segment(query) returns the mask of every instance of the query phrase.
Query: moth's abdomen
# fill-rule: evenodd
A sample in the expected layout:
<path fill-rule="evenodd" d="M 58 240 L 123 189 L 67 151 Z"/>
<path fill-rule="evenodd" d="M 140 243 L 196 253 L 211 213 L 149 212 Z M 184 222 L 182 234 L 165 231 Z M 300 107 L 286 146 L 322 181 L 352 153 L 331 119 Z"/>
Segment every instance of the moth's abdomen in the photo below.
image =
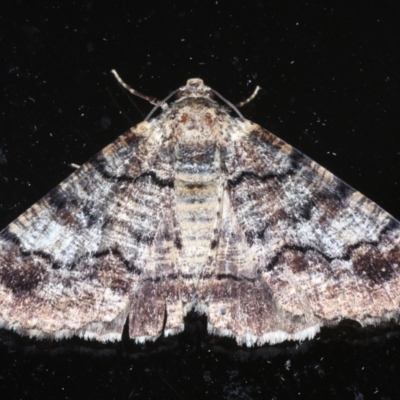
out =
<path fill-rule="evenodd" d="M 189 273 L 198 276 L 206 262 L 211 250 L 212 242 L 215 238 L 219 206 L 220 180 L 220 163 L 219 152 L 215 146 L 206 146 L 201 153 L 186 150 L 180 153 L 175 166 L 175 179 L 174 183 L 177 218 L 181 234 L 182 241 L 181 262 L 188 267 Z"/>
<path fill-rule="evenodd" d="M 190 274 L 198 275 L 205 264 L 210 253 L 215 234 L 214 232 L 218 216 L 219 204 L 218 198 L 219 188 L 219 179 L 202 184 L 192 184 L 180 181 L 175 181 L 175 188 L 177 219 L 180 227 L 182 242 L 181 262 L 188 266 Z"/>

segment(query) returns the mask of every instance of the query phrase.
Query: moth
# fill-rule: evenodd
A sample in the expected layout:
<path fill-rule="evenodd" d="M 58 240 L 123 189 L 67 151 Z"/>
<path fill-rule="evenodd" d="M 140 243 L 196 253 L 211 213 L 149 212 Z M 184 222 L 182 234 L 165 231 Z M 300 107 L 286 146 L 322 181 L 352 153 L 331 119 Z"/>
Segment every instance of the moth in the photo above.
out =
<path fill-rule="evenodd" d="M 106 342 L 120 340 L 124 325 L 128 324 L 130 338 L 142 342 L 179 333 L 184 329 L 184 317 L 191 309 L 206 315 L 210 334 L 234 337 L 238 344 L 248 346 L 311 338 L 325 325 L 333 325 L 344 319 L 357 320 L 361 325 L 374 324 L 398 316 L 400 299 L 400 223 L 372 202 L 300 152 L 258 125 L 244 118 L 231 103 L 196 77 L 174 92 L 176 99 L 170 103 L 171 94 L 163 103 L 150 99 L 162 113 L 148 118 L 130 129 L 73 173 L 0 233 L 0 326 L 31 337 L 60 339 L 75 336 Z"/>

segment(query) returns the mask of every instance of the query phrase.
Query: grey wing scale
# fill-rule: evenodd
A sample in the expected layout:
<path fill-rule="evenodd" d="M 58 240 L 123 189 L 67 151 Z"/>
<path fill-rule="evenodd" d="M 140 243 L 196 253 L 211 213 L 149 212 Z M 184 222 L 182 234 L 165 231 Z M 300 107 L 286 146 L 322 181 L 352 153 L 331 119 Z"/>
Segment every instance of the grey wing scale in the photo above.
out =
<path fill-rule="evenodd" d="M 214 266 L 206 270 L 200 288 L 203 308 L 208 314 L 210 332 L 234 336 L 238 341 L 249 345 L 280 342 L 286 339 L 303 339 L 313 337 L 323 325 L 335 324 L 344 319 L 352 319 L 364 324 L 376 323 L 397 316 L 400 303 L 400 223 L 382 209 L 307 157 L 270 133 L 249 121 L 244 121 L 231 135 L 231 144 L 227 149 L 225 160 L 227 175 L 219 244 Z"/>

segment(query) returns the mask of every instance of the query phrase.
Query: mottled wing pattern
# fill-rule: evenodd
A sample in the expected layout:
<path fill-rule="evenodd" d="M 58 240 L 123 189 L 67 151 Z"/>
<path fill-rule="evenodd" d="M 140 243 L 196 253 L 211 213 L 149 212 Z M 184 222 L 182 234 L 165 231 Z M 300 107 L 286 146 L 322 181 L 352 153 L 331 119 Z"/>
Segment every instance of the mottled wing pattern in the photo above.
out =
<path fill-rule="evenodd" d="M 169 107 L 163 103 L 160 116 L 133 128 L 79 169 L 0 233 L 0 325 L 30 336 L 60 338 L 76 335 L 102 341 L 119 339 L 128 316 L 130 336 L 137 341 L 154 340 L 163 333 L 167 335 L 182 331 L 184 315 L 192 308 L 207 315 L 209 332 L 236 338 L 239 344 L 253 345 L 313 337 L 323 325 L 334 324 L 345 318 L 368 324 L 398 316 L 400 301 L 400 224 L 393 217 L 301 153 L 252 122 L 230 116 L 226 109 L 212 99 L 212 91 L 199 79 L 192 79 L 178 91 L 179 99 Z"/>
<path fill-rule="evenodd" d="M 223 201 L 223 217 L 215 266 L 207 271 L 201 284 L 202 297 L 208 305 L 209 330 L 216 333 L 235 336 L 239 343 L 253 344 L 274 343 L 289 339 L 312 338 L 322 325 L 336 324 L 344 318 L 356 320 L 363 324 L 377 323 L 386 318 L 397 316 L 400 303 L 400 224 L 382 209 L 307 157 L 267 131 L 249 121 L 244 121 L 233 131 L 225 160 L 227 177 Z"/>
<path fill-rule="evenodd" d="M 131 330 L 138 340 L 157 337 L 162 331 L 166 305 L 178 301 L 176 292 L 170 294 L 163 275 L 176 275 L 174 261 L 174 209 L 171 178 L 168 174 L 169 168 L 164 168 L 163 176 L 155 177 L 154 168 L 160 167 L 160 163 L 168 163 L 168 154 L 159 135 L 153 132 L 151 123 L 144 122 L 123 135 L 84 165 L 0 233 L 0 325 L 31 336 L 61 338 L 76 335 L 103 341 L 120 339 L 123 328 L 132 305 L 141 309 L 141 320 L 135 319 L 135 313 L 130 313 Z M 178 324 L 170 329 L 182 329 L 182 317 Z"/>

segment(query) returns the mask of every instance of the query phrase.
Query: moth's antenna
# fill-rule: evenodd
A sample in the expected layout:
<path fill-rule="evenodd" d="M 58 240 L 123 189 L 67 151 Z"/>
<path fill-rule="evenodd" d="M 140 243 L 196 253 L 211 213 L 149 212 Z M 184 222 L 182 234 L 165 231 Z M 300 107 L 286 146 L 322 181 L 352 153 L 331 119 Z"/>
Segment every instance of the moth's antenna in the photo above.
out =
<path fill-rule="evenodd" d="M 179 89 L 176 90 L 171 93 L 164 99 L 160 101 L 154 97 L 149 96 L 143 94 L 136 90 L 132 88 L 122 80 L 122 79 L 114 69 L 112 69 L 111 72 L 115 77 L 120 85 L 134 95 L 148 101 L 149 102 L 155 106 L 150 112 L 145 119 L 146 121 L 150 119 L 150 118 L 156 110 L 160 107 L 163 109 L 168 108 L 167 101 L 179 91 Z"/>
<path fill-rule="evenodd" d="M 241 102 L 235 105 L 223 97 L 223 96 L 213 89 L 211 89 L 213 93 L 234 110 L 241 119 L 244 119 L 243 115 L 239 112 L 238 108 L 242 107 L 250 102 L 256 97 L 258 93 L 261 88 L 260 86 L 257 86 L 253 92 L 248 98 Z"/>
<path fill-rule="evenodd" d="M 245 119 L 243 116 L 236 107 L 235 105 L 223 97 L 223 96 L 213 89 L 211 89 L 212 92 L 224 102 L 234 111 L 235 111 L 237 115 L 238 115 L 240 119 L 244 120 Z"/>
<path fill-rule="evenodd" d="M 238 108 L 242 107 L 250 102 L 256 97 L 258 93 L 261 89 L 261 87 L 259 86 L 257 86 L 251 95 L 246 99 L 241 102 L 236 104 L 235 106 Z"/>
<path fill-rule="evenodd" d="M 132 88 L 123 81 L 115 70 L 111 70 L 112 75 L 113 74 L 120 85 L 134 95 L 148 101 L 149 102 L 154 105 L 159 105 L 160 101 L 157 99 L 153 97 L 145 95 L 136 90 Z"/>
<path fill-rule="evenodd" d="M 156 110 L 160 107 L 164 110 L 167 108 L 168 108 L 167 100 L 168 100 L 173 96 L 180 90 L 178 89 L 171 93 L 165 98 L 157 103 L 153 109 L 150 112 L 145 119 L 146 121 L 150 119 L 150 118 Z"/>
<path fill-rule="evenodd" d="M 179 91 L 178 89 L 169 94 L 166 98 L 160 101 L 154 97 L 149 96 L 143 94 L 135 89 L 131 88 L 128 84 L 127 85 L 113 68 L 111 72 L 122 87 L 127 90 L 134 95 L 143 99 L 147 101 L 155 106 L 147 116 L 145 120 L 149 120 L 156 110 L 160 107 L 163 109 L 168 108 L 167 101 Z M 225 103 L 242 119 L 244 118 L 237 108 L 239 108 L 247 104 L 253 100 L 257 95 L 261 87 L 257 86 L 252 94 L 248 98 L 241 102 L 235 105 L 225 98 L 219 93 L 213 89 L 210 90 Z"/>

